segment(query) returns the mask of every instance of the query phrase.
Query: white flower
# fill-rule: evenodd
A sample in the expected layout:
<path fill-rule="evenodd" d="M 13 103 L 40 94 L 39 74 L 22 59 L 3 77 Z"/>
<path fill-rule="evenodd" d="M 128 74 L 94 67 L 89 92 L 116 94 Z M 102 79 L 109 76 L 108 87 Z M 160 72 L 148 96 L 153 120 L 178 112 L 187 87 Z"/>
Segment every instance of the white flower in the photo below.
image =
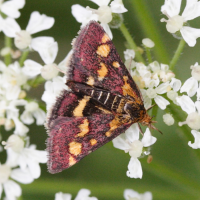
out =
<path fill-rule="evenodd" d="M 59 192 L 55 194 L 55 200 L 71 200 L 72 195 L 68 193 L 65 193 Z"/>
<path fill-rule="evenodd" d="M 5 96 L 8 101 L 18 99 L 19 95 L 21 91 L 21 86 L 27 83 L 28 78 L 23 72 L 18 62 L 15 62 L 7 67 L 6 66 L 1 60 L 0 63 L 0 72 L 2 72 L 0 79 L 0 88 L 2 88 L 2 91 L 4 98 Z"/>
<path fill-rule="evenodd" d="M 100 7 L 96 10 L 97 9 L 92 9 L 88 7 L 85 8 L 77 4 L 72 6 L 72 13 L 73 15 L 79 23 L 82 23 L 82 27 L 83 26 L 89 22 L 91 20 L 99 21 L 104 29 L 107 33 L 111 39 L 113 38 L 112 33 L 108 25 L 108 23 L 112 21 L 112 13 L 123 13 L 127 11 L 122 2 L 122 0 L 115 0 L 111 2 L 110 6 L 108 6 L 110 0 L 90 0 L 95 3 Z"/>
<path fill-rule="evenodd" d="M 180 89 L 181 85 L 181 81 L 175 78 L 171 78 L 171 80 L 170 85 L 173 90 L 168 91 L 167 93 L 167 97 L 171 100 L 173 101 L 173 103 L 178 105 L 176 98 L 178 97 L 178 92 Z"/>
<path fill-rule="evenodd" d="M 145 192 L 144 194 L 140 194 L 137 192 L 131 189 L 125 189 L 124 192 L 124 196 L 125 200 L 151 200 L 153 199 L 152 194 L 151 192 Z"/>
<path fill-rule="evenodd" d="M 6 199 L 10 200 L 14 200 L 18 197 L 21 196 L 21 189 L 19 185 L 15 182 L 14 181 L 9 179 L 10 178 L 11 178 L 21 183 L 27 184 L 32 182 L 33 180 L 32 176 L 31 175 L 27 170 L 26 168 L 23 172 L 21 169 L 17 168 L 12 170 L 10 166 L 7 164 L 0 165 L 0 198 L 3 191 L 4 190 L 6 198 Z"/>
<path fill-rule="evenodd" d="M 122 134 L 113 140 L 113 144 L 115 148 L 118 148 L 125 151 L 125 152 L 129 152 L 129 154 L 131 157 L 128 167 L 127 176 L 133 178 L 142 178 L 142 169 L 140 161 L 138 159 L 144 152 L 144 156 L 145 155 L 149 154 L 148 150 L 143 152 L 143 148 L 146 147 L 148 147 L 152 145 L 156 142 L 157 139 L 155 137 L 151 136 L 151 134 L 148 128 L 147 128 L 141 141 L 140 142 L 139 137 L 140 131 L 139 133 L 138 123 L 134 124 L 124 133 L 126 134 Z"/>
<path fill-rule="evenodd" d="M 134 59 L 135 57 L 135 51 L 131 49 L 126 49 L 126 51 L 124 51 L 124 56 L 125 60 Z"/>
<path fill-rule="evenodd" d="M 86 189 L 81 189 L 78 193 L 74 200 L 99 200 L 95 197 L 89 197 L 90 193 L 91 193 L 90 190 Z M 72 195 L 71 194 L 59 192 L 60 193 L 56 193 L 55 198 L 55 200 L 71 200 Z"/>
<path fill-rule="evenodd" d="M 21 152 L 24 147 L 24 142 L 18 135 L 14 135 L 14 134 L 10 136 L 9 137 L 7 141 L 8 142 L 4 142 L 3 140 L 2 144 L 6 146 L 4 147 L 5 149 L 12 148 L 13 151 L 16 152 Z"/>
<path fill-rule="evenodd" d="M 186 124 L 192 129 L 196 130 L 200 129 L 200 101 L 197 101 L 194 103 L 189 96 L 184 95 L 180 97 L 177 97 L 177 101 L 181 107 L 183 111 L 185 111 L 188 115 L 185 122 L 179 122 L 180 127 L 181 126 L 185 124 Z"/>
<path fill-rule="evenodd" d="M 36 121 L 36 124 L 39 125 L 43 125 L 46 117 L 45 112 L 41 109 L 40 109 L 38 104 L 36 102 L 32 102 L 28 103 L 28 101 L 25 106 L 25 109 L 20 118 L 21 118 L 22 121 L 26 124 L 32 124 L 34 121 L 33 117 L 35 117 Z"/>
<path fill-rule="evenodd" d="M 49 48 L 47 45 L 46 48 L 42 47 L 41 46 L 41 50 L 38 49 L 39 52 L 42 58 L 46 65 L 42 66 L 42 65 L 32 60 L 28 59 L 24 62 L 23 72 L 28 76 L 30 77 L 34 77 L 40 74 L 44 79 L 49 80 L 57 76 L 59 71 L 58 70 L 63 71 L 61 70 L 65 70 L 63 73 L 67 72 L 66 71 L 66 67 L 69 59 L 69 54 L 58 64 L 54 63 L 54 61 L 57 55 L 58 51 L 57 43 L 55 43 L 53 42 L 51 46 L 49 42 Z"/>
<path fill-rule="evenodd" d="M 166 113 L 168 114 L 163 115 L 163 119 L 164 123 L 168 125 L 169 126 L 173 125 L 174 123 L 174 119 L 171 114 Z"/>
<path fill-rule="evenodd" d="M 152 103 L 152 99 L 154 99 L 155 103 L 163 110 L 167 108 L 165 107 L 170 104 L 168 100 L 167 100 L 163 97 L 157 94 L 163 94 L 167 92 L 168 92 L 169 88 L 171 89 L 170 84 L 169 86 L 169 82 L 165 82 L 167 83 L 163 83 L 159 85 L 159 86 L 154 89 L 155 88 L 149 88 L 146 90 L 142 89 L 141 91 L 143 95 L 145 108 L 147 109 L 147 108 L 151 107 Z"/>
<path fill-rule="evenodd" d="M 182 87 L 181 88 L 180 92 L 182 93 L 183 92 L 187 92 L 188 96 L 192 97 L 193 96 L 197 93 L 198 87 L 198 81 L 200 81 L 200 65 L 199 67 L 198 63 L 195 63 L 194 67 L 193 64 L 190 68 L 192 69 L 192 77 L 186 80 Z"/>
<path fill-rule="evenodd" d="M 54 23 L 54 18 L 50 17 L 48 17 L 45 15 L 44 14 L 40 15 L 40 13 L 36 11 L 31 14 L 30 20 L 26 28 L 26 30 L 22 30 L 15 20 L 11 18 L 6 18 L 5 21 L 4 25 L 2 29 L 6 36 L 13 38 L 15 38 L 15 45 L 20 49 L 25 49 L 25 48 L 34 46 L 34 45 L 40 37 L 33 40 L 32 39 L 31 35 L 40 31 L 48 29 L 52 27 Z"/>
<path fill-rule="evenodd" d="M 191 132 L 193 135 L 195 139 L 194 143 L 192 144 L 190 140 L 188 143 L 188 145 L 194 149 L 200 148 L 200 132 L 196 131 L 197 130 L 192 130 Z"/>
<path fill-rule="evenodd" d="M 25 3 L 25 0 L 12 0 L 6 1 L 2 3 L 2 0 L 0 2 L 0 8 L 1 12 L 2 12 L 7 15 L 7 16 L 12 18 L 16 18 L 20 17 L 20 12 L 18 10 L 24 7 Z"/>
<path fill-rule="evenodd" d="M 7 151 L 8 156 L 7 161 L 7 163 L 13 167 L 19 165 L 20 169 L 23 171 L 27 169 L 30 173 L 32 177 L 32 178 L 36 179 L 40 177 L 41 171 L 39 163 L 46 163 L 47 161 L 47 153 L 46 151 L 38 150 L 34 149 L 36 148 L 35 145 L 31 145 L 28 147 L 24 148 L 19 152 L 13 150 L 15 149 L 11 148 L 8 148 Z"/>
<path fill-rule="evenodd" d="M 58 49 L 57 42 L 53 42 L 55 41 L 50 38 L 48 40 L 46 36 L 46 38 L 46 42 L 42 44 L 42 40 L 40 46 L 42 47 L 38 49 L 38 53 L 39 52 L 41 57 L 45 63 L 47 65 L 42 66 L 42 65 L 32 60 L 28 59 L 24 62 L 24 66 L 22 70 L 26 75 L 30 77 L 34 77 L 40 74 L 44 79 L 49 80 L 57 76 L 59 71 L 61 71 L 64 73 L 66 73 L 66 66 L 68 66 L 71 56 L 72 52 L 72 49 L 65 58 L 58 64 L 54 63 L 54 61 L 57 55 L 58 51 Z"/>
<path fill-rule="evenodd" d="M 43 102 L 44 100 L 47 106 L 47 111 L 55 102 L 56 98 L 64 88 L 66 90 L 69 88 L 65 85 L 66 79 L 66 77 L 62 77 L 58 76 L 54 78 L 53 77 L 52 81 L 47 81 L 45 84 L 45 90 L 41 98 L 42 98 Z"/>
<path fill-rule="evenodd" d="M 165 0 L 164 4 L 161 8 L 161 12 L 167 16 L 169 20 L 163 19 L 165 18 L 161 19 L 161 22 L 167 22 L 166 27 L 168 32 L 172 33 L 176 33 L 179 30 L 183 38 L 188 44 L 188 45 L 192 47 L 196 44 L 196 40 L 200 35 L 200 29 L 198 29 L 192 28 L 187 25 L 187 21 L 188 21 L 200 16 L 200 2 L 197 0 L 187 0 L 186 6 L 181 16 L 180 14 L 179 16 L 181 4 L 181 0 Z"/>

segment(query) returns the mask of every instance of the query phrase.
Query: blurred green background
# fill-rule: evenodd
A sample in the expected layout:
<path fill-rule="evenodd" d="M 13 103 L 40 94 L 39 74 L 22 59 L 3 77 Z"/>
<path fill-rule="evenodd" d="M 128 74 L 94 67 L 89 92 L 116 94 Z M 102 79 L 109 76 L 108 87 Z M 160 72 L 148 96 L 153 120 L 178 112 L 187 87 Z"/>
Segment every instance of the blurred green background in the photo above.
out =
<path fill-rule="evenodd" d="M 129 155 L 120 150 L 113 148 L 112 142 L 104 146 L 84 159 L 73 167 L 62 172 L 54 175 L 48 173 L 46 165 L 41 165 L 42 169 L 42 174 L 39 179 L 28 185 L 22 185 L 23 193 L 23 199 L 35 200 L 36 199 L 54 199 L 55 193 L 61 191 L 65 193 L 71 193 L 74 197 L 81 188 L 87 188 L 91 190 L 92 194 L 100 199 L 119 200 L 123 199 L 123 191 L 127 188 L 133 189 L 141 193 L 147 191 L 151 191 L 155 200 L 164 199 L 162 200 L 177 199 L 200 199 L 200 158 L 197 151 L 192 149 L 187 145 L 188 141 L 180 130 L 176 122 L 173 126 L 169 127 L 162 123 L 162 118 L 163 112 L 159 112 L 158 116 L 155 117 L 158 122 L 155 126 L 165 134 L 162 135 L 157 132 L 152 132 L 158 140 L 152 148 L 153 162 L 147 165 L 146 158 L 141 159 L 144 174 L 142 179 L 131 179 L 126 176 L 127 166 L 130 159 Z M 58 43 L 59 47 L 59 52 L 55 62 L 59 63 L 65 57 L 71 48 L 70 44 L 73 38 L 77 35 L 80 25 L 71 14 L 71 6 L 74 4 L 80 4 L 83 6 L 89 6 L 97 9 L 97 5 L 92 2 L 85 0 L 27 0 L 25 6 L 21 11 L 21 17 L 17 20 L 23 29 L 25 29 L 32 11 L 38 11 L 47 15 L 55 18 L 55 25 L 50 29 L 34 35 L 34 37 L 39 36 L 53 36 Z M 136 43 L 140 45 L 143 38 L 148 37 L 147 32 L 141 28 L 139 19 L 136 17 L 137 9 L 133 7 L 130 1 L 141 1 L 145 4 L 158 28 L 154 33 L 160 35 L 165 45 L 169 60 L 173 56 L 179 41 L 166 31 L 165 24 L 160 22 L 161 18 L 166 17 L 161 14 L 160 9 L 165 0 L 124 0 L 123 2 L 128 11 L 124 16 L 124 22 L 128 28 Z M 184 52 L 176 66 L 176 72 L 179 78 L 183 81 L 191 76 L 190 66 L 196 62 L 200 62 L 200 39 L 198 39 L 195 47 L 191 48 L 186 45 Z M 44 127 L 37 127 L 33 125 L 30 129 L 31 144 L 36 144 L 39 150 L 45 149 L 45 141 L 47 136 Z M 123 53 L 125 40 L 119 29 L 112 30 L 114 38 L 113 41 L 118 51 L 123 59 Z M 31 91 L 31 96 L 39 100 L 45 88 L 42 84 L 40 87 Z M 200 28 L 200 17 L 189 23 L 193 27 Z M 190 131 L 185 126 L 182 130 L 186 131 L 191 141 L 193 141 Z M 42 63 L 38 55 L 34 53 L 29 56 Z"/>

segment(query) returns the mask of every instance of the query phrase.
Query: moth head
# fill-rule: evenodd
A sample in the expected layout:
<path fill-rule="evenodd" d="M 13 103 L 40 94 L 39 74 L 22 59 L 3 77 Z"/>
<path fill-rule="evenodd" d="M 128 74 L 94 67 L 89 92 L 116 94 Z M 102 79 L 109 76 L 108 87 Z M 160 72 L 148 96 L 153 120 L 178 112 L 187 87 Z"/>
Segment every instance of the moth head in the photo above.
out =
<path fill-rule="evenodd" d="M 162 132 L 153 125 L 153 123 L 157 123 L 157 121 L 153 121 L 152 118 L 154 117 L 149 116 L 149 115 L 146 111 L 146 115 L 145 113 L 144 117 L 140 123 L 145 126 L 150 127 L 148 128 L 156 130 L 162 134 Z"/>

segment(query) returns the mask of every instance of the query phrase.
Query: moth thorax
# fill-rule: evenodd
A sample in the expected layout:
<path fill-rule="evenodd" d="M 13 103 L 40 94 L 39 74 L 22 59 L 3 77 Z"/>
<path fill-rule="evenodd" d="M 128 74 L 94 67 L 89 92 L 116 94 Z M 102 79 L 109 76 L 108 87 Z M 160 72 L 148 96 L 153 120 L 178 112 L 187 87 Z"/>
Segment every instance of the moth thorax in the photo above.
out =
<path fill-rule="evenodd" d="M 124 111 L 131 116 L 131 118 L 133 122 L 133 123 L 141 121 L 145 116 L 146 112 L 146 110 L 145 110 L 143 105 L 137 103 L 132 101 L 128 101 L 128 103 L 127 101 L 124 107 Z"/>

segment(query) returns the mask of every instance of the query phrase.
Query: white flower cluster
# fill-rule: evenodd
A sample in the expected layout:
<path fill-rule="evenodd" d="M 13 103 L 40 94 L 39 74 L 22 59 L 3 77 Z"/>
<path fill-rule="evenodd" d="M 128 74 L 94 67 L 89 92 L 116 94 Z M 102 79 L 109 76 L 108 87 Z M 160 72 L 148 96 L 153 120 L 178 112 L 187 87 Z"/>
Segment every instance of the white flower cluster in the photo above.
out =
<path fill-rule="evenodd" d="M 72 13 L 73 15 L 79 23 L 82 23 L 82 27 L 86 25 L 88 22 L 92 20 L 99 21 L 101 25 L 107 33 L 112 40 L 113 36 L 112 33 L 108 24 L 109 23 L 112 21 L 112 13 L 116 13 L 120 14 L 126 12 L 127 12 L 127 10 L 124 6 L 122 2 L 122 0 L 114 0 L 110 3 L 110 0 L 90 0 L 95 3 L 100 7 L 97 9 L 93 9 L 87 6 L 86 8 L 85 8 L 78 4 L 73 5 L 72 8 Z"/>
<path fill-rule="evenodd" d="M 197 62 L 191 67 L 192 71 L 192 77 L 185 81 L 186 82 L 182 85 L 181 81 L 175 78 L 175 74 L 169 70 L 169 66 L 164 64 L 160 64 L 156 61 L 155 61 L 147 66 L 142 63 L 138 63 L 133 60 L 135 54 L 133 50 L 127 49 L 124 53 L 127 68 L 130 68 L 130 72 L 133 78 L 139 87 L 143 97 L 144 105 L 146 109 L 150 108 L 153 104 L 157 104 L 160 109 L 166 110 L 168 105 L 173 104 L 180 106 L 182 110 L 186 112 L 188 116 L 185 122 L 179 122 L 179 126 L 186 124 L 193 130 L 191 131 L 195 138 L 195 142 L 192 144 L 191 142 L 187 143 L 193 148 L 200 148 L 200 132 L 197 131 L 200 129 L 200 67 Z M 147 128 L 142 139 L 139 141 L 139 129 L 136 123 L 124 133 L 113 140 L 114 147 L 118 148 L 125 151 L 130 153 L 131 159 L 128 165 L 127 177 L 136 178 L 142 178 L 142 170 L 141 165 L 138 159 L 144 155 L 147 155 L 151 152 L 146 151 L 146 147 L 150 146 L 154 144 L 156 140 L 150 133 L 149 129 Z M 174 124 L 174 118 L 170 113 L 166 113 L 163 117 L 163 121 L 169 126 Z M 194 103 L 191 98 L 196 94 L 197 99 Z M 181 95 L 184 91 L 188 95 Z"/>
<path fill-rule="evenodd" d="M 153 199 L 152 194 L 151 192 L 146 192 L 143 194 L 141 194 L 131 189 L 125 189 L 124 192 L 124 199 L 127 200 L 151 200 Z M 89 196 L 91 192 L 87 189 L 81 189 L 78 193 L 74 200 L 97 200 L 97 198 L 95 197 L 91 197 Z M 68 193 L 64 193 L 60 192 L 55 194 L 55 200 L 70 200 L 72 199 L 72 195 Z"/>
<path fill-rule="evenodd" d="M 187 0 L 186 6 L 181 16 L 179 13 L 181 13 L 180 12 L 182 0 L 165 0 L 164 4 L 161 8 L 161 12 L 168 17 L 168 20 L 167 20 L 163 18 L 162 17 L 161 22 L 167 22 L 166 27 L 168 32 L 172 33 L 176 37 L 182 36 L 182 38 L 186 41 L 188 45 L 192 47 L 195 46 L 197 37 L 200 37 L 200 29 L 193 28 L 188 25 L 188 21 L 196 18 L 200 16 L 200 1 L 196 0 Z"/>
<path fill-rule="evenodd" d="M 128 167 L 127 176 L 131 178 L 142 178 L 142 173 L 143 175 L 141 164 L 139 160 L 137 159 L 139 158 L 150 154 L 150 151 L 149 146 L 153 145 L 156 141 L 157 139 L 150 134 L 149 128 L 147 128 L 142 139 L 140 141 L 139 139 L 140 131 L 138 125 L 139 124 L 133 124 L 125 133 L 120 135 L 116 138 L 113 141 L 113 146 L 117 148 L 125 151 L 125 153 L 129 153 L 129 154 L 131 157 Z"/>
<path fill-rule="evenodd" d="M 14 38 L 15 46 L 17 50 L 12 49 L 11 46 L 7 46 L 2 49 L 0 55 L 5 59 L 0 61 L 0 126 L 4 126 L 5 131 L 13 131 L 13 134 L 9 136 L 6 142 L 2 141 L 5 135 L 2 130 L 0 140 L 7 152 L 7 158 L 5 163 L 0 165 L 0 199 L 3 191 L 7 200 L 14 200 L 21 195 L 22 192 L 20 186 L 15 181 L 25 184 L 32 182 L 40 176 L 41 172 L 39 163 L 47 163 L 47 155 L 46 151 L 36 150 L 36 145 L 29 145 L 29 138 L 28 134 L 29 130 L 28 125 L 33 124 L 35 120 L 37 125 L 44 125 L 46 116 L 45 112 L 41 109 L 36 101 L 26 97 L 28 92 L 31 88 L 32 84 L 39 83 L 48 80 L 45 85 L 45 90 L 42 99 L 47 102 L 47 107 L 51 104 L 54 99 L 52 97 L 52 93 L 56 95 L 63 88 L 65 88 L 64 79 L 58 76 L 58 71 L 56 68 L 62 69 L 68 59 L 66 57 L 58 66 L 54 63 L 58 50 L 58 45 L 52 37 L 40 37 L 32 38 L 32 34 L 51 28 L 54 23 L 54 18 L 45 15 L 35 11 L 31 15 L 28 24 L 25 30 L 22 30 L 15 19 L 21 16 L 19 10 L 25 6 L 25 0 L 10 0 L 6 1 L 0 0 L 0 10 L 3 15 L 0 15 L 0 29 L 8 39 Z M 32 51 L 38 52 L 44 63 L 44 66 L 32 60 L 25 58 L 21 63 L 23 57 L 22 54 L 26 55 Z M 37 75 L 41 75 L 44 79 L 42 79 Z M 0 150 L 3 150 L 2 145 Z M 49 80 L 53 78 L 52 82 Z M 51 92 L 51 98 L 49 96 Z"/>

